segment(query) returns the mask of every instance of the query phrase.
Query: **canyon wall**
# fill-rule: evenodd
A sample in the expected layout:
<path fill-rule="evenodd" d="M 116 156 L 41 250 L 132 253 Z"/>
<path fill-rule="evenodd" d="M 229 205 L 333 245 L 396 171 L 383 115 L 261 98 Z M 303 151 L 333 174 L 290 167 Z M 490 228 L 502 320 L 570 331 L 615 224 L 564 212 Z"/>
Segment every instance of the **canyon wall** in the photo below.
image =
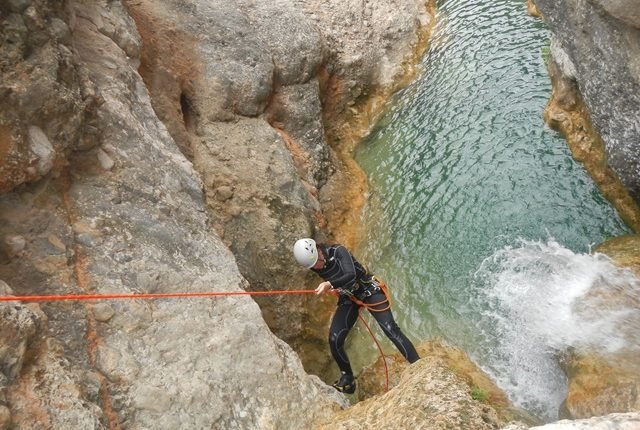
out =
<path fill-rule="evenodd" d="M 640 5 L 636 0 L 596 1 L 564 0 L 560 1 L 535 0 L 535 5 L 553 34 L 550 49 L 555 96 L 546 115 L 551 124 L 563 130 L 573 144 L 577 158 L 584 162 L 607 198 L 612 201 L 627 223 L 637 231 L 640 224 L 638 205 L 640 200 Z"/>
<path fill-rule="evenodd" d="M 349 184 L 362 191 L 363 179 L 355 180 L 339 151 L 341 141 L 329 138 L 374 95 L 391 91 L 395 81 L 408 72 L 402 62 L 411 58 L 431 17 L 423 1 L 170 1 L 10 0 L 0 3 L 0 105 L 0 290 L 5 295 L 269 290 L 306 288 L 318 281 L 296 266 L 290 255 L 291 243 L 300 236 L 337 237 L 326 218 L 349 210 L 341 191 Z M 347 405 L 344 397 L 304 370 L 296 353 L 281 338 L 290 341 L 320 373 L 329 363 L 323 328 L 331 302 L 312 298 L 319 311 L 309 312 L 306 299 L 264 300 L 261 310 L 251 298 L 124 300 L 30 304 L 7 302 L 0 304 L 0 428 L 301 428 Z M 281 337 L 273 336 L 262 316 Z"/>

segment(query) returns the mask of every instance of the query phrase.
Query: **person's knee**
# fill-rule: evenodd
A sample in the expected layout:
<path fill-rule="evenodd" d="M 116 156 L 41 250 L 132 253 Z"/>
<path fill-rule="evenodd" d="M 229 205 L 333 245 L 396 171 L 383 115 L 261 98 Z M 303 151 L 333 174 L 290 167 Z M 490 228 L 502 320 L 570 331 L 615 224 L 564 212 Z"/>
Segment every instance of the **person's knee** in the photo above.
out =
<path fill-rule="evenodd" d="M 330 331 L 329 336 L 329 343 L 332 345 L 339 345 L 337 346 L 344 344 L 346 337 L 345 331 L 343 330 L 337 330 L 335 331 Z"/>
<path fill-rule="evenodd" d="M 338 333 L 336 332 L 331 332 L 329 333 L 329 337 L 328 339 L 330 344 L 333 344 L 337 342 L 338 338 Z"/>
<path fill-rule="evenodd" d="M 396 322 L 393 320 L 392 321 L 388 321 L 382 324 L 383 331 L 387 334 L 387 336 L 394 338 L 401 336 L 401 332 L 399 327 Z"/>

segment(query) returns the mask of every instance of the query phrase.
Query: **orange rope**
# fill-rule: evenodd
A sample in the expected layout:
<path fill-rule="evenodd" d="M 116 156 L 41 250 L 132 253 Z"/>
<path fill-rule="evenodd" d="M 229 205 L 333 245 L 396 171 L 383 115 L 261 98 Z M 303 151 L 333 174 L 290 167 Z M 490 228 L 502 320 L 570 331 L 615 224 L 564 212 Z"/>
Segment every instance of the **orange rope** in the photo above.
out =
<path fill-rule="evenodd" d="M 119 299 L 149 299 L 172 298 L 214 297 L 227 296 L 254 296 L 277 295 L 308 294 L 314 294 L 315 290 L 275 290 L 271 291 L 247 291 L 225 292 L 189 292 L 167 293 L 125 293 L 101 294 L 47 295 L 13 296 L 0 296 L 0 302 L 8 302 L 12 301 L 31 302 L 74 301 L 108 300 Z M 388 379 L 388 368 L 382 348 L 371 329 L 359 312 L 358 316 L 365 326 L 372 337 L 379 351 L 384 364 L 386 381 L 385 388 L 388 392 L 389 377 Z M 354 297 L 350 298 L 360 306 L 367 308 L 369 311 L 378 312 L 384 311 L 390 308 L 390 305 L 383 309 L 372 309 L 373 306 L 389 302 L 388 298 L 378 303 L 371 304 L 367 304 L 358 300 Z M 385 293 L 385 296 L 389 297 L 386 286 L 383 282 L 381 286 Z"/>
<path fill-rule="evenodd" d="M 257 295 L 275 295 L 298 294 L 310 294 L 315 293 L 314 290 L 276 290 L 272 291 L 248 291 L 226 292 L 204 292 L 160 293 L 131 293 L 109 294 L 87 294 L 65 295 L 45 295 L 23 296 L 0 296 L 0 302 L 14 301 L 35 302 L 62 301 L 104 300 L 107 299 L 147 299 L 170 298 L 209 297 L 226 296 Z"/>
<path fill-rule="evenodd" d="M 373 332 L 368 324 L 361 314 L 362 308 L 366 308 L 369 312 L 383 312 L 389 310 L 391 307 L 391 298 L 389 290 L 386 284 L 382 280 L 376 279 L 380 288 L 385 296 L 385 299 L 379 302 L 368 304 L 358 299 L 352 294 L 348 294 L 348 296 L 352 301 L 358 305 L 358 317 L 362 322 L 373 339 L 379 351 L 385 370 L 385 392 L 387 392 L 389 388 L 389 381 L 388 368 L 384 353 L 381 346 Z M 375 308 L 376 306 L 388 303 L 386 307 L 379 309 Z"/>
<path fill-rule="evenodd" d="M 385 372 L 385 392 L 389 391 L 389 379 L 388 368 L 384 353 L 381 346 L 370 327 L 366 321 L 362 316 L 359 310 L 358 316 L 365 326 L 369 333 L 373 339 L 380 353 L 381 358 L 384 366 Z"/>

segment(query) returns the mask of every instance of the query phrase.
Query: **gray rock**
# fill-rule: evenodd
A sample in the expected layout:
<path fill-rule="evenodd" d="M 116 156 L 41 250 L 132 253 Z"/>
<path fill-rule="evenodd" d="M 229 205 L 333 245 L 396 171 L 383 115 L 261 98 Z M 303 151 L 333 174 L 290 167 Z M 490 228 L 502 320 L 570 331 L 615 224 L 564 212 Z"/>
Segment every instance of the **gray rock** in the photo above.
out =
<path fill-rule="evenodd" d="M 97 153 L 97 157 L 101 167 L 105 170 L 109 171 L 110 170 L 114 167 L 114 161 L 106 152 L 101 149 L 98 149 Z"/>
<path fill-rule="evenodd" d="M 468 384 L 464 379 L 453 372 L 440 357 L 430 357 L 415 362 L 404 371 L 397 386 L 391 389 L 386 393 L 358 403 L 347 411 L 338 414 L 314 428 L 319 430 L 367 428 L 421 429 L 458 429 L 489 430 L 498 428 L 501 423 L 492 407 L 472 399 Z"/>
<path fill-rule="evenodd" d="M 140 373 L 140 365 L 131 354 L 124 350 L 108 347 L 110 346 L 99 346 L 97 349 L 96 368 L 111 381 L 116 382 L 124 382 L 129 383 L 133 382 Z"/>
<path fill-rule="evenodd" d="M 25 238 L 19 235 L 9 235 L 4 238 L 4 248 L 6 252 L 10 258 L 17 256 L 24 250 L 26 246 L 26 242 Z"/>
<path fill-rule="evenodd" d="M 170 408 L 171 403 L 171 399 L 164 388 L 163 389 L 155 387 L 145 386 L 139 386 L 135 393 L 133 395 L 133 401 L 135 406 L 140 409 L 154 412 L 161 413 Z"/>
<path fill-rule="evenodd" d="M 40 324 L 41 316 L 22 305 L 9 302 L 5 302 L 0 305 L 0 371 L 8 378 L 9 382 L 15 382 L 21 371 L 28 345 L 36 337 L 38 326 Z"/>
<path fill-rule="evenodd" d="M 31 3 L 31 0 L 7 0 L 7 5 L 11 11 L 20 13 L 24 11 Z"/>
<path fill-rule="evenodd" d="M 640 5 L 637 0 L 594 0 L 595 4 L 607 11 L 608 14 L 636 28 L 640 28 Z"/>
<path fill-rule="evenodd" d="M 114 309 L 110 305 L 106 303 L 99 303 L 92 306 L 93 315 L 96 320 L 100 322 L 107 322 L 112 318 L 115 313 Z"/>
<path fill-rule="evenodd" d="M 636 201 L 640 201 L 640 30 L 637 25 L 638 9 L 637 1 L 618 0 L 610 2 L 595 0 L 536 0 L 536 4 L 555 37 L 575 67 L 575 80 L 589 112 L 590 118 L 603 139 L 608 162 Z M 556 59 L 559 64 L 567 63 L 560 59 Z"/>
<path fill-rule="evenodd" d="M 31 126 L 28 128 L 29 142 L 29 148 L 37 158 L 37 173 L 40 175 L 45 175 L 52 169 L 55 155 L 55 151 L 48 138 L 40 128 L 36 126 Z"/>
<path fill-rule="evenodd" d="M 604 416 L 578 420 L 563 420 L 541 426 L 531 427 L 531 429 L 542 430 L 632 430 L 640 428 L 640 412 L 631 412 L 629 413 L 617 413 Z"/>

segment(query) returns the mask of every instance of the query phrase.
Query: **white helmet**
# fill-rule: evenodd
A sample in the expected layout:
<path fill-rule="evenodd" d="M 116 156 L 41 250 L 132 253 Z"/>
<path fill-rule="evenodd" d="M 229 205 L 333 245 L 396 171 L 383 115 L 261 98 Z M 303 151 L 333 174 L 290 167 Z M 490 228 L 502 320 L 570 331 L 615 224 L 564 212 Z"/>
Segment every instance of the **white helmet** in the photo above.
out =
<path fill-rule="evenodd" d="M 298 263 L 306 268 L 310 268 L 315 265 L 318 259 L 318 252 L 316 246 L 316 242 L 312 239 L 308 238 L 298 239 L 293 248 L 293 252 L 294 256 Z"/>

